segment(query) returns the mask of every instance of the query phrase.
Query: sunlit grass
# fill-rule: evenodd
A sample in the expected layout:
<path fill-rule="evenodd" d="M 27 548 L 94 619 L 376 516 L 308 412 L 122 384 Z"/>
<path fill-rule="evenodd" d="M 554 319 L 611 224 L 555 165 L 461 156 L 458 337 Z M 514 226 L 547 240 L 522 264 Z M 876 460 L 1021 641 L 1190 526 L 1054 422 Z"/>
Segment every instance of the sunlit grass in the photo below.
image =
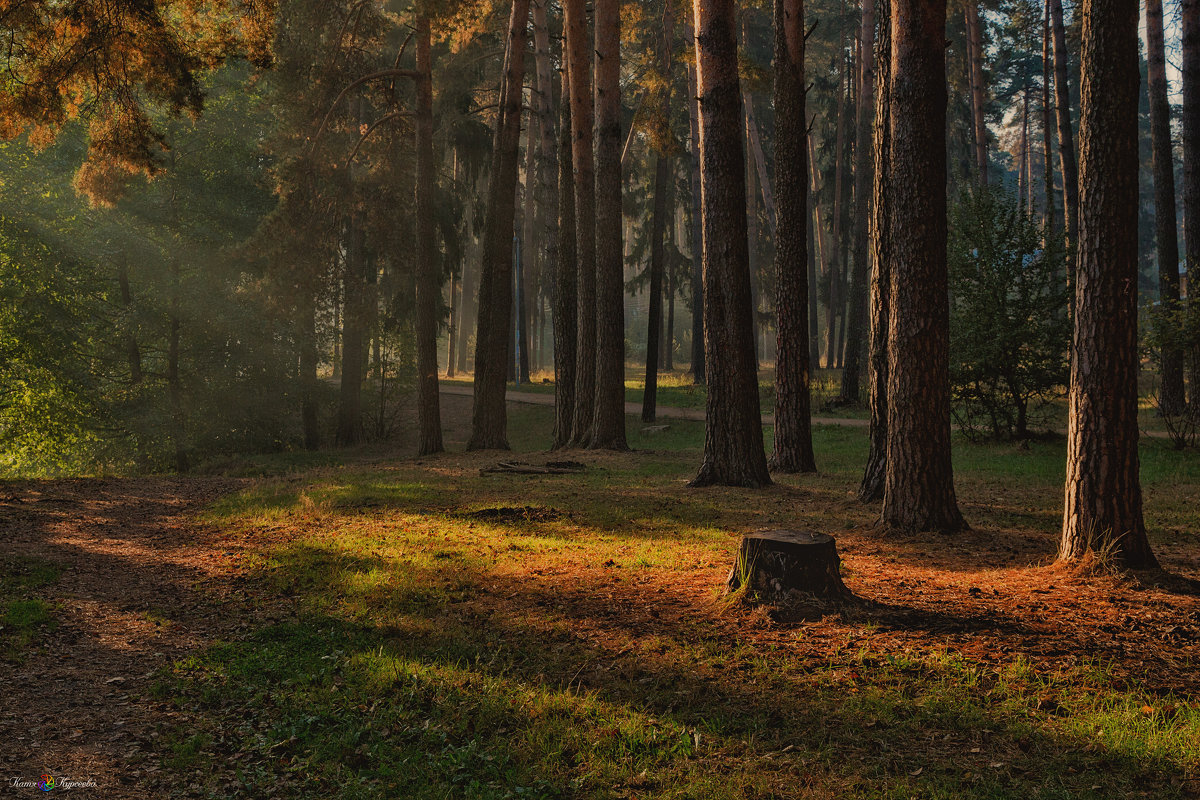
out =
<path fill-rule="evenodd" d="M 766 490 L 688 490 L 684 484 L 698 465 L 703 423 L 672 420 L 666 431 L 646 432 L 630 420 L 631 454 L 572 454 L 589 464 L 583 476 L 481 475 L 479 468 L 502 458 L 542 458 L 552 410 L 527 405 L 509 416 L 514 453 L 337 465 L 266 479 L 210 507 L 207 521 L 244 533 L 255 546 L 245 566 L 266 597 L 286 598 L 286 619 L 185 661 L 162 675 L 156 693 L 191 714 L 196 729 L 162 746 L 173 779 L 196 781 L 213 797 L 233 796 L 267 784 L 294 798 L 610 798 L 1096 798 L 1131 797 L 1182 798 L 1200 766 L 1200 712 L 1193 700 L 1147 691 L 1085 657 L 1047 668 L 1014 653 L 974 659 L 947 647 L 899 646 L 873 619 L 846 620 L 835 634 L 801 625 L 778 629 L 723 604 L 717 594 L 740 530 L 777 525 L 848 531 L 871 525 L 878 510 L 851 500 L 868 444 L 864 428 L 818 426 L 814 432 L 820 474 L 786 477 Z M 974 526 L 1051 539 L 1057 529 L 1065 448 L 1062 441 L 977 446 L 955 439 L 958 494 Z M 1153 537 L 1183 536 L 1200 482 L 1200 459 L 1144 441 L 1143 470 Z M 539 521 L 490 522 L 474 513 L 509 506 L 554 510 Z M 888 551 L 915 564 L 929 544 L 893 542 Z M 846 564 L 848 581 L 860 581 L 856 561 Z"/>

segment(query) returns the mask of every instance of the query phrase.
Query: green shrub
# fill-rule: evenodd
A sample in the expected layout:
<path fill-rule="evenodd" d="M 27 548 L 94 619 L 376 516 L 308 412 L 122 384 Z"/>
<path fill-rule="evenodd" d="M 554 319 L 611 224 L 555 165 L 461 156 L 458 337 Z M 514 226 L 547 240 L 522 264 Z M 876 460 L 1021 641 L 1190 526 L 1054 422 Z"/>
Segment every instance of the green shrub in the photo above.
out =
<path fill-rule="evenodd" d="M 1002 190 L 981 189 L 968 196 L 951 212 L 948 248 L 950 287 L 950 377 L 954 415 L 961 429 L 973 438 L 1025 439 L 1050 400 L 1067 382 L 1070 333 L 1069 298 L 1062 237 L 1047 232 L 1029 217 L 1012 196 Z"/>

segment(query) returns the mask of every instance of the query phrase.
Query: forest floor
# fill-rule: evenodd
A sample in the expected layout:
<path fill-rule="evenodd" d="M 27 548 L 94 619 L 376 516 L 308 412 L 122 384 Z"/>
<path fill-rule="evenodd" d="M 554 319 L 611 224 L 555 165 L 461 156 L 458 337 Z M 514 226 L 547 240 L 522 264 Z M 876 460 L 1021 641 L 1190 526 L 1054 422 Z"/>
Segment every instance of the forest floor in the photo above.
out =
<path fill-rule="evenodd" d="M 821 424 L 814 433 L 821 474 L 783 477 L 766 490 L 686 489 L 697 463 L 702 424 L 682 419 L 655 430 L 629 422 L 632 453 L 571 453 L 588 468 L 582 475 L 482 475 L 502 454 L 462 454 L 470 401 L 443 397 L 449 454 L 415 459 L 376 448 L 323 454 L 318 462 L 279 456 L 223 465 L 221 476 L 0 483 L 0 796 L 41 794 L 13 784 L 46 775 L 96 783 L 78 797 L 495 798 L 1195 798 L 1200 796 L 1200 541 L 1200 453 L 1176 453 L 1157 440 L 1143 443 L 1143 481 L 1151 540 L 1170 578 L 1119 579 L 1068 572 L 1052 565 L 1061 499 L 1063 444 L 1051 441 L 1021 446 L 955 444 L 958 495 L 971 532 L 884 538 L 871 527 L 879 509 L 852 498 L 867 445 L 862 428 Z M 806 608 L 785 618 L 729 601 L 720 594 L 742 532 L 771 527 L 815 528 L 836 535 L 853 604 Z M 544 461 L 553 412 L 542 405 L 510 405 L 511 459 Z"/>

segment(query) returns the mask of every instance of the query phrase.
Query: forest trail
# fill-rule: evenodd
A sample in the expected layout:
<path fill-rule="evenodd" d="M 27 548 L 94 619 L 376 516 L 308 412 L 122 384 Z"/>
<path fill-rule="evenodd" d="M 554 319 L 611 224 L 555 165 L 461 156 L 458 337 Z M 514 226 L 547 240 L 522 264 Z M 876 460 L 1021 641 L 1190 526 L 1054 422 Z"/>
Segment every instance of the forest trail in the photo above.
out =
<path fill-rule="evenodd" d="M 655 406 L 657 418 L 705 421 L 705 412 L 703 408 L 685 408 L 660 405 Z M 507 402 L 550 406 L 554 406 L 554 395 L 548 394 L 508 390 L 506 394 Z M 869 420 L 856 418 L 826 417 L 814 416 L 811 423 L 819 425 L 844 425 L 849 427 L 864 428 L 869 427 Z M 459 396 L 471 396 L 473 392 L 472 387 L 463 385 L 447 385 L 443 383 L 440 387 L 441 394 Z M 640 415 L 643 405 L 639 402 L 625 402 L 626 415 Z M 774 414 L 762 414 L 762 424 L 774 426 Z"/>
<path fill-rule="evenodd" d="M 656 409 L 657 418 L 687 420 L 704 422 L 706 412 L 701 408 L 686 408 L 658 405 Z M 507 402 L 549 406 L 554 406 L 554 396 L 549 394 L 508 390 L 506 394 Z M 868 419 L 841 417 L 812 416 L 811 423 L 815 425 L 842 426 L 854 428 L 869 428 L 870 423 Z M 459 384 L 448 385 L 442 382 L 439 389 L 443 395 L 470 397 L 473 393 L 472 387 Z M 1140 436 L 1159 439 L 1169 439 L 1168 432 L 1141 428 Z M 627 415 L 640 415 L 642 406 L 640 402 L 627 402 L 624 407 Z M 762 422 L 763 426 L 774 426 L 774 414 L 762 414 Z M 1065 435 L 1065 430 L 1056 432 Z"/>
<path fill-rule="evenodd" d="M 95 781 L 96 789 L 72 789 L 73 796 L 110 798 L 145 797 L 144 784 L 160 768 L 151 746 L 174 712 L 150 696 L 157 670 L 236 632 L 249 618 L 233 595 L 244 546 L 227 533 L 197 520 L 197 512 L 215 499 L 242 486 L 244 482 L 222 478 L 88 479 L 0 484 L 0 560 L 6 572 L 19 572 L 26 565 L 47 565 L 58 571 L 59 579 L 37 593 L 55 606 L 56 625 L 45 626 L 17 662 L 0 660 L 0 779 L 6 784 L 52 775 L 58 780 Z"/>

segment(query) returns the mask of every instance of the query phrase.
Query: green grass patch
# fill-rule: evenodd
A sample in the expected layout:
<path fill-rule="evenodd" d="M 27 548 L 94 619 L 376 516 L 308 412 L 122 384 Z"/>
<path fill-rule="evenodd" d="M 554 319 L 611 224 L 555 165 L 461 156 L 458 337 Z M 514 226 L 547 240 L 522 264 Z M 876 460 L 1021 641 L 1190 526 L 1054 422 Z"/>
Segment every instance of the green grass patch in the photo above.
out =
<path fill-rule="evenodd" d="M 53 625 L 53 605 L 34 595 L 37 590 L 57 580 L 60 571 L 53 565 L 45 562 L 24 558 L 6 558 L 0 566 L 0 659 L 18 662 L 35 639 L 39 630 Z"/>
<path fill-rule="evenodd" d="M 1200 772 L 1200 711 L 1193 699 L 1148 691 L 1086 657 L 1047 668 L 1016 653 L 970 659 L 936 636 L 914 645 L 871 616 L 843 621 L 833 642 L 827 628 L 732 626 L 712 587 L 713 606 L 690 608 L 667 625 L 645 615 L 701 570 L 715 573 L 730 562 L 738 529 L 779 525 L 844 530 L 870 525 L 878 510 L 849 501 L 867 450 L 864 428 L 820 425 L 813 431 L 819 475 L 785 477 L 770 489 L 690 491 L 683 486 L 698 464 L 703 424 L 672 420 L 666 430 L 647 434 L 630 422 L 631 454 L 604 456 L 580 476 L 481 475 L 478 460 L 453 457 L 387 464 L 346 464 L 269 478 L 209 509 L 210 521 L 263 535 L 250 578 L 269 597 L 288 598 L 288 619 L 180 662 L 161 675 L 154 694 L 190 716 L 187 736 L 164 735 L 159 756 L 175 785 L 199 784 L 210 798 L 245 796 L 268 786 L 292 798 L 897 798 L 1186 798 Z M 980 446 L 956 439 L 955 460 L 960 495 L 976 527 L 1053 537 L 1065 455 L 1062 441 Z M 1148 516 L 1158 526 L 1183 529 L 1200 480 L 1198 459 L 1149 441 L 1142 445 Z M 547 447 L 552 409 L 522 405 L 510 413 L 510 442 L 523 459 Z M 534 519 L 490 520 L 473 512 L 527 506 L 554 511 Z"/>

